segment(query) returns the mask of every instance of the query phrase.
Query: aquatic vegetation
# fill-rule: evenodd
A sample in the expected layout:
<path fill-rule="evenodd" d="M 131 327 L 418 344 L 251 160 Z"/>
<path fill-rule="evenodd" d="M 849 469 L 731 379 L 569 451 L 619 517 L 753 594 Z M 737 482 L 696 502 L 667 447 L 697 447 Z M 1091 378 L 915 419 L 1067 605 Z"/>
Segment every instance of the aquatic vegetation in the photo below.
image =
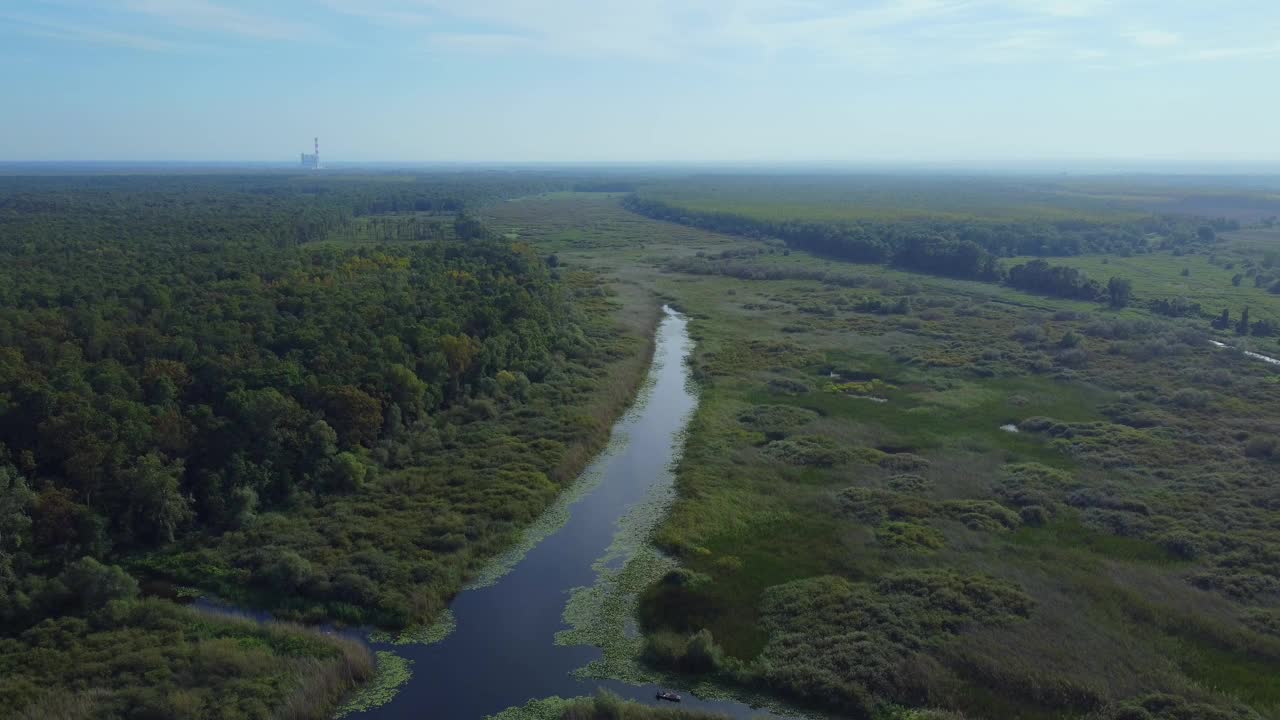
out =
<path fill-rule="evenodd" d="M 588 701 L 588 698 L 576 698 L 566 699 L 555 696 L 547 698 L 531 700 L 524 705 L 507 709 L 501 712 L 488 716 L 487 720 L 562 720 L 570 707 L 581 701 Z"/>
<path fill-rule="evenodd" d="M 433 624 L 425 626 L 414 626 L 398 632 L 379 630 L 371 632 L 369 638 L 370 642 L 377 644 L 410 645 L 430 645 L 442 641 L 456 629 L 456 618 L 451 609 L 444 609 Z"/>
<path fill-rule="evenodd" d="M 341 718 L 354 713 L 367 711 L 387 704 L 397 695 L 401 687 L 412 678 L 411 661 L 401 657 L 390 651 L 377 651 L 376 656 L 376 672 L 372 680 L 356 692 L 354 696 L 338 708 L 334 717 Z"/>
<path fill-rule="evenodd" d="M 602 557 L 592 564 L 597 577 L 593 586 L 573 588 L 564 612 L 565 623 L 570 628 L 556 634 L 555 643 L 562 645 L 591 645 L 602 648 L 603 656 L 577 672 L 586 677 L 608 677 L 638 683 L 655 681 L 658 677 L 639 662 L 644 639 L 631 630 L 640 592 L 677 566 L 674 561 L 660 552 L 648 542 L 654 528 L 666 513 L 674 497 L 669 475 L 654 482 L 647 497 L 620 520 L 612 542 Z"/>

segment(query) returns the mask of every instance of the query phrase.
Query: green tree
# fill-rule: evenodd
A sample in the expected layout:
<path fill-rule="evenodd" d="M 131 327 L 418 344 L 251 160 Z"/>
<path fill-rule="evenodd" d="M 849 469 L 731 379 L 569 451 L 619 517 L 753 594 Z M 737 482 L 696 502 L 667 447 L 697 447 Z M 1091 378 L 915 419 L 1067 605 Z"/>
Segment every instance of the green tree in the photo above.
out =
<path fill-rule="evenodd" d="M 0 462 L 0 588 L 6 579 L 13 577 L 13 554 L 22 547 L 29 534 L 31 525 L 29 511 L 34 495 L 17 469 L 7 463 Z"/>
<path fill-rule="evenodd" d="M 352 492 L 361 488 L 368 473 L 368 468 L 357 455 L 350 452 L 343 452 L 336 455 L 331 462 L 328 475 L 328 484 L 331 489 L 341 492 Z"/>
<path fill-rule="evenodd" d="M 79 610 L 85 612 L 96 610 L 105 606 L 113 600 L 128 600 L 138 596 L 138 582 L 121 568 L 114 565 L 105 565 L 90 557 L 85 557 L 67 566 L 59 578 L 60 582 L 70 593 Z"/>
<path fill-rule="evenodd" d="M 352 385 L 344 385 L 325 389 L 323 402 L 326 417 L 337 433 L 342 442 L 349 446 L 362 445 L 371 445 L 378 437 L 384 420 L 382 406 L 380 402 L 359 388 Z"/>
<path fill-rule="evenodd" d="M 1241 311 L 1241 316 L 1236 325 L 1235 332 L 1239 335 L 1245 335 L 1249 334 L 1250 328 L 1249 316 L 1250 312 L 1248 307 L 1246 307 Z"/>
<path fill-rule="evenodd" d="M 184 463 L 180 460 L 169 462 L 156 453 L 149 453 L 140 458 L 122 473 L 121 481 L 128 490 L 130 498 L 130 514 L 135 535 L 157 542 L 170 543 L 174 541 L 177 530 L 193 519 L 189 498 L 181 492 L 180 481 L 184 471 Z"/>
<path fill-rule="evenodd" d="M 1128 278 L 1113 277 L 1109 280 L 1107 288 L 1109 303 L 1112 308 L 1118 309 L 1126 307 L 1131 299 L 1132 289 L 1132 283 Z"/>

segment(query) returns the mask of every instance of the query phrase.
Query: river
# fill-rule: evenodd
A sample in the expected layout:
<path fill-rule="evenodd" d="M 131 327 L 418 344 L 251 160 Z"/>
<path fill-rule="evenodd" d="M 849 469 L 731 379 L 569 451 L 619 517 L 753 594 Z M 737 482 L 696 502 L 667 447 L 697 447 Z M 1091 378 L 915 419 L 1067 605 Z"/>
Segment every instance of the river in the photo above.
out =
<path fill-rule="evenodd" d="M 1225 349 L 1239 350 L 1243 355 L 1274 365 L 1280 366 L 1280 359 L 1251 351 L 1243 350 L 1219 341 L 1213 340 L 1208 341 L 1217 348 Z"/>
<path fill-rule="evenodd" d="M 596 647 L 555 645 L 555 634 L 567 627 L 562 617 L 572 589 L 593 584 L 597 580 L 593 563 L 604 555 L 618 531 L 620 519 L 655 490 L 673 483 L 672 466 L 680 451 L 684 431 L 697 402 L 685 361 L 692 348 L 683 316 L 665 307 L 665 316 L 657 329 L 654 359 L 643 388 L 632 409 L 615 424 L 609 448 L 590 465 L 585 476 L 599 481 L 569 506 L 569 517 L 563 526 L 531 548 L 517 564 L 490 586 L 464 590 L 450 605 L 457 627 L 441 641 L 430 645 L 373 645 L 412 661 L 412 677 L 388 704 L 347 717 L 394 719 L 476 720 L 537 698 L 591 695 L 601 686 L 629 699 L 655 704 L 657 687 L 575 677 L 572 672 L 602 655 Z M 712 710 L 741 718 L 771 715 L 741 703 L 700 699 L 675 687 L 685 698 L 679 707 Z"/>

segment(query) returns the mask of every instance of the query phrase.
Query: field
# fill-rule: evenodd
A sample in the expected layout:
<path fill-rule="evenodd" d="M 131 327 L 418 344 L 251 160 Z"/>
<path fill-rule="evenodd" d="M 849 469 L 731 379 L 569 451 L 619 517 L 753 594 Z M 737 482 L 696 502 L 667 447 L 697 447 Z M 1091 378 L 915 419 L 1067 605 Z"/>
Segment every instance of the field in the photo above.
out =
<path fill-rule="evenodd" d="M 1201 305 L 1203 315 L 1216 317 L 1224 308 L 1237 317 L 1243 308 L 1250 308 L 1252 317 L 1280 321 L 1280 294 L 1269 291 L 1280 276 L 1280 262 L 1274 255 L 1280 251 L 1280 230 L 1252 228 L 1223 234 L 1222 240 L 1212 248 L 1194 254 L 1178 255 L 1163 253 L 1124 256 L 1092 254 L 1054 259 L 1053 263 L 1081 270 L 1092 278 L 1105 279 L 1116 275 L 1132 279 L 1135 300 L 1142 301 L 1184 299 Z M 1259 351 L 1276 350 L 1276 343 L 1258 340 Z M 1030 261 L 1030 256 L 1008 259 L 1009 264 Z"/>
<path fill-rule="evenodd" d="M 1280 386 L 1273 366 L 1211 346 L 1208 318 L 1159 316 L 1138 301 L 1174 289 L 1209 308 L 1224 302 L 1270 309 L 1265 290 L 1232 286 L 1224 268 L 1164 251 L 1133 258 L 1052 258 L 1054 263 L 1077 263 L 1105 279 L 1113 263 L 1132 279 L 1134 302 L 1125 308 L 1025 293 L 997 283 L 958 280 L 821 258 L 775 243 L 650 220 L 622 210 L 615 195 L 583 194 L 524 199 L 488 209 L 492 224 L 558 256 L 563 266 L 597 268 L 621 284 L 649 288 L 690 315 L 701 400 L 677 474 L 679 500 L 652 540 L 682 564 L 639 598 L 646 663 L 724 687 L 772 693 L 839 716 L 908 717 L 907 708 L 931 708 L 975 718 L 1243 718 L 1280 716 L 1280 638 L 1275 605 L 1280 537 L 1273 528 Z M 1265 230 L 1228 234 L 1223 254 L 1261 264 L 1271 236 Z"/>

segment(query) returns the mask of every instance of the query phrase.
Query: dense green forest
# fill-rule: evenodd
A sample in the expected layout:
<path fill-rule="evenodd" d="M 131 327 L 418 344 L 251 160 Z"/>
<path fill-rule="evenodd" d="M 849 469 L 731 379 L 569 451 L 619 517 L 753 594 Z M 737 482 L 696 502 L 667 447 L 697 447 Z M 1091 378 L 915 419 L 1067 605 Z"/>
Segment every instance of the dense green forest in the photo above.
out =
<path fill-rule="evenodd" d="M 127 633 L 153 671 L 174 663 L 158 652 L 166 633 L 210 641 L 251 632 L 139 601 L 139 592 L 165 579 L 272 610 L 278 617 L 398 626 L 430 621 L 482 561 L 502 548 L 551 501 L 606 433 L 612 413 L 625 399 L 625 383 L 599 404 L 607 362 L 636 353 L 634 339 L 618 334 L 599 304 L 606 295 L 588 275 L 560 272 L 525 245 L 499 238 L 459 211 L 482 201 L 553 187 L 555 179 L 478 177 L 463 181 L 138 176 L 0 179 L 0 634 L 0 667 L 25 667 L 0 679 L 0 702 L 13 709 L 38 701 L 50 682 L 89 692 L 113 673 L 42 674 L 28 653 L 51 652 L 49 668 L 74 662 L 115 634 Z M 174 699 L 140 673 L 100 703 L 113 712 L 169 716 Z M 450 213 L 446 234 L 390 233 L 404 242 L 348 242 L 361 216 L 384 212 L 387 224 L 413 226 L 417 214 Z M 207 710 L 217 717 L 263 717 L 289 693 L 274 692 Z M 221 682 L 194 674 L 173 679 L 174 692 L 200 694 Z M 335 651 L 299 640 L 281 652 L 319 663 Z M 271 653 L 258 658 L 228 657 L 252 676 Z M 364 676 L 350 672 L 337 691 Z"/>
<path fill-rule="evenodd" d="M 623 199 L 625 208 L 655 219 L 674 221 L 712 231 L 757 238 L 778 238 L 795 248 L 854 262 L 887 263 L 909 270 L 959 278 L 997 280 L 1004 276 L 996 258 L 1024 255 L 1045 256 L 1069 256 L 1091 253 L 1131 254 L 1182 247 L 1213 240 L 1215 229 L 1239 228 L 1238 222 L 1222 219 L 1200 223 L 1177 217 L 1146 216 L 1138 219 L 1104 220 L 1077 218 L 1059 220 L 911 217 L 894 220 L 810 221 L 804 219 L 762 220 L 729 212 L 701 211 L 632 194 Z"/>

